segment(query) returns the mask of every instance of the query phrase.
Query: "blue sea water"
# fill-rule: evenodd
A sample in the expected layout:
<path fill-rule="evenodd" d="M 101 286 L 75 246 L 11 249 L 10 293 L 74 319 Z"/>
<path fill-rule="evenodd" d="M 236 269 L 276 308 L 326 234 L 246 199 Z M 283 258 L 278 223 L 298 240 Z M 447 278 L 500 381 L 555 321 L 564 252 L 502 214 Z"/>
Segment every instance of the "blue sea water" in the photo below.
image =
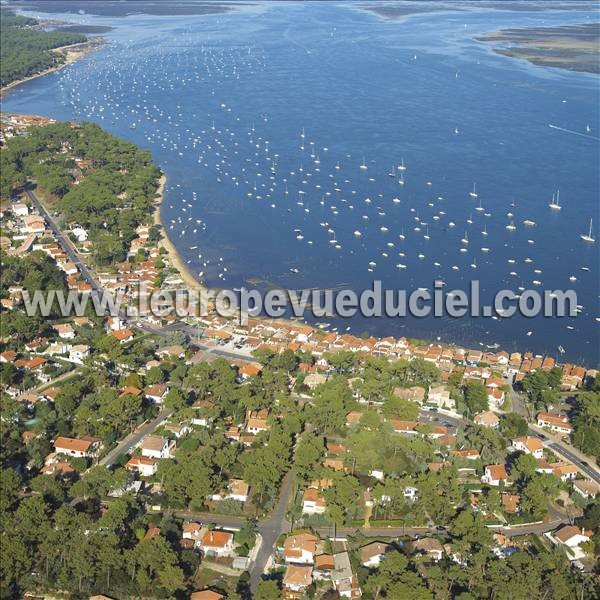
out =
<path fill-rule="evenodd" d="M 3 110 L 47 115 L 61 119 L 88 119 L 149 149 L 169 178 L 162 216 L 167 231 L 191 269 L 209 285 L 219 287 L 351 288 L 359 292 L 380 279 L 386 289 L 432 288 L 435 279 L 444 279 L 447 289 L 467 289 L 472 278 L 480 281 L 482 302 L 489 302 L 500 288 L 575 289 L 582 309 L 576 318 L 359 318 L 326 320 L 340 330 L 441 340 L 471 346 L 499 344 L 503 349 L 556 353 L 560 344 L 566 351 L 564 358 L 597 365 L 600 345 L 598 244 L 586 244 L 579 239 L 593 216 L 595 237 L 600 237 L 599 78 L 595 75 L 541 67 L 500 55 L 474 38 L 483 33 L 509 27 L 561 25 L 599 20 L 591 3 L 589 10 L 537 11 L 484 9 L 420 14 L 401 20 L 386 20 L 352 3 L 262 3 L 219 15 L 172 17 L 135 15 L 124 18 L 76 16 L 75 20 L 115 27 L 105 48 L 57 73 L 27 83 L 3 100 Z M 548 204 L 559 188 L 562 211 L 550 211 Z M 407 170 L 387 174 L 404 161 Z M 477 199 L 468 196 L 476 183 Z M 512 220 L 517 230 L 505 229 Z"/>

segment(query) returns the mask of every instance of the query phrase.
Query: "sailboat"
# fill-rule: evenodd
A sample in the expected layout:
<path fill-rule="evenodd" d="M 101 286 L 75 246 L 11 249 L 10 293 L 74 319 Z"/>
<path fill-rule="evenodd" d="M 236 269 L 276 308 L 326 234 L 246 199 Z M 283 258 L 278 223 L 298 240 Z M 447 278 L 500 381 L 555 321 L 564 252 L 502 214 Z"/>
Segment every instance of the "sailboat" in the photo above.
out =
<path fill-rule="evenodd" d="M 396 171 L 395 166 L 392 166 L 392 167 L 389 173 L 387 174 L 391 177 L 395 177 L 396 175 Z"/>
<path fill-rule="evenodd" d="M 361 165 L 360 164 L 360 169 L 363 170 L 367 170 L 368 168 L 365 161 L 364 157 L 363 156 L 363 161 Z"/>
<path fill-rule="evenodd" d="M 586 242 L 593 243 L 595 242 L 595 239 L 592 234 L 592 219 L 591 217 L 589 226 L 589 230 L 587 234 L 580 234 L 580 238 L 584 241 Z"/>
<path fill-rule="evenodd" d="M 398 167 L 398 170 L 403 171 L 407 170 L 406 169 L 406 166 L 405 166 L 403 158 L 401 158 L 401 163 Z"/>
<path fill-rule="evenodd" d="M 555 197 L 553 193 L 552 201 L 548 206 L 553 210 L 561 210 L 562 208 L 560 204 L 559 203 L 559 190 L 558 190 Z"/>
<path fill-rule="evenodd" d="M 476 191 L 476 185 L 474 182 L 473 187 L 473 189 L 470 193 L 469 191 L 469 196 L 473 198 L 477 198 L 478 196 L 477 192 Z"/>

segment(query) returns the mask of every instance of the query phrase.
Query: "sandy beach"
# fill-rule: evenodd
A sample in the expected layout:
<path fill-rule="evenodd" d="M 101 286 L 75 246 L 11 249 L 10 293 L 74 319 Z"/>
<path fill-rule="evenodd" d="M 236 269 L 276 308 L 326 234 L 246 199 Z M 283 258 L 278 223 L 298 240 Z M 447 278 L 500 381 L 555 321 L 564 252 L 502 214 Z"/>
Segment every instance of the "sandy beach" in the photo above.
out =
<path fill-rule="evenodd" d="M 94 38 L 84 42 L 52 49 L 53 52 L 62 52 L 65 56 L 65 61 L 61 64 L 52 67 L 22 79 L 13 82 L 5 86 L 0 89 L 0 97 L 21 85 L 27 82 L 59 70 L 71 64 L 95 50 L 105 43 L 102 38 Z"/>
<path fill-rule="evenodd" d="M 198 280 L 192 273 L 178 252 L 175 246 L 168 236 L 166 229 L 161 220 L 161 205 L 164 198 L 164 190 L 167 180 L 166 175 L 162 174 L 159 180 L 159 185 L 156 192 L 156 196 L 154 216 L 154 224 L 161 227 L 162 235 L 159 246 L 165 248 L 171 266 L 178 270 L 186 286 L 190 289 L 199 291 L 205 289 Z"/>

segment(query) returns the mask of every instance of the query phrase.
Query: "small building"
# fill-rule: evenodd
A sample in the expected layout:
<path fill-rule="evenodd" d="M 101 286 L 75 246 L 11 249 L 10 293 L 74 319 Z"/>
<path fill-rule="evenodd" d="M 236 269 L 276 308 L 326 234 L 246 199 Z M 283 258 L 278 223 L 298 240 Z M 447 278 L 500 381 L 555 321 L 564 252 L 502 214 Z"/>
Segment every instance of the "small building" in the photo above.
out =
<path fill-rule="evenodd" d="M 132 331 L 129 329 L 119 329 L 121 330 L 113 331 L 111 334 L 114 338 L 118 340 L 120 344 L 124 344 L 132 341 L 134 336 Z"/>
<path fill-rule="evenodd" d="M 61 339 L 75 339 L 75 331 L 70 323 L 61 323 L 59 324 L 54 324 L 53 328 Z"/>
<path fill-rule="evenodd" d="M 156 459 L 145 456 L 133 456 L 124 466 L 126 470 L 138 472 L 141 476 L 150 477 L 156 473 L 157 469 Z"/>
<path fill-rule="evenodd" d="M 596 483 L 591 480 L 585 479 L 581 480 L 573 480 L 573 490 L 583 497 L 590 499 L 594 499 L 597 497 L 600 487 Z"/>
<path fill-rule="evenodd" d="M 454 399 L 450 397 L 450 391 L 443 385 L 438 385 L 436 386 L 430 386 L 428 393 L 427 403 L 437 406 L 438 408 L 452 410 L 457 406 Z"/>
<path fill-rule="evenodd" d="M 146 399 L 153 403 L 158 405 L 162 404 L 165 398 L 169 391 L 168 385 L 164 384 L 157 384 L 153 385 L 150 385 L 145 388 L 144 393 Z"/>
<path fill-rule="evenodd" d="M 513 447 L 518 451 L 532 456 L 537 459 L 543 458 L 544 445 L 539 438 L 532 436 L 524 436 L 513 439 Z"/>
<path fill-rule="evenodd" d="M 302 593 L 312 584 L 312 566 L 304 565 L 288 564 L 283 579 L 283 585 L 285 592 Z"/>
<path fill-rule="evenodd" d="M 331 578 L 335 589 L 342 598 L 360 598 L 362 594 L 356 574 L 353 572 L 348 552 L 341 552 L 333 555 L 335 567 L 331 574 Z"/>
<path fill-rule="evenodd" d="M 360 548 L 359 554 L 360 556 L 360 561 L 362 565 L 368 568 L 378 568 L 386 553 L 391 551 L 394 547 L 390 544 L 375 541 Z"/>
<path fill-rule="evenodd" d="M 568 417 L 565 415 L 540 412 L 536 416 L 538 426 L 549 429 L 550 431 L 563 434 L 569 434 L 572 432 L 573 428 L 569 421 Z"/>
<path fill-rule="evenodd" d="M 585 530 L 574 525 L 564 525 L 554 533 L 553 537 L 562 544 L 572 548 L 578 546 L 582 543 L 589 541 L 592 533 Z"/>
<path fill-rule="evenodd" d="M 90 353 L 90 350 L 88 346 L 83 344 L 79 344 L 71 347 L 69 353 L 69 359 L 73 362 L 77 363 L 82 364 L 84 359 L 88 357 Z"/>
<path fill-rule="evenodd" d="M 508 475 L 505 468 L 504 464 L 498 464 L 496 465 L 489 465 L 485 467 L 484 475 L 482 477 L 482 482 L 486 483 L 492 486 L 499 486 L 501 483 L 506 484 L 508 480 Z"/>
<path fill-rule="evenodd" d="M 249 496 L 249 485 L 244 480 L 238 479 L 232 479 L 228 481 L 227 490 L 217 494 L 212 494 L 211 499 L 215 501 L 230 500 L 235 500 L 243 503 L 247 501 Z"/>
<path fill-rule="evenodd" d="M 171 452 L 174 448 L 175 444 L 174 441 L 170 444 L 168 439 L 161 436 L 153 435 L 148 435 L 143 440 L 140 446 L 142 456 L 155 459 L 161 459 L 170 458 Z"/>
<path fill-rule="evenodd" d="M 203 553 L 208 556 L 225 557 L 233 555 L 233 545 L 234 537 L 232 533 L 218 530 L 213 530 L 205 533 L 202 539 L 201 546 Z"/>
<path fill-rule="evenodd" d="M 317 489 L 313 488 L 309 488 L 304 491 L 302 499 L 302 512 L 305 514 L 322 514 L 326 511 L 327 505 L 325 500 Z"/>
<path fill-rule="evenodd" d="M 485 411 L 476 415 L 473 420 L 477 425 L 488 427 L 495 429 L 499 428 L 500 421 L 499 417 L 491 411 Z"/>
<path fill-rule="evenodd" d="M 440 541 L 434 538 L 422 538 L 412 542 L 412 547 L 415 552 L 429 556 L 435 562 L 439 561 L 443 557 L 444 551 L 443 546 Z"/>
<path fill-rule="evenodd" d="M 64 454 L 76 458 L 87 458 L 97 456 L 102 446 L 101 440 L 98 438 L 88 436 L 84 436 L 80 438 L 71 438 L 60 436 L 55 439 L 54 448 L 56 453 Z"/>
<path fill-rule="evenodd" d="M 283 554 L 286 563 L 310 564 L 314 564 L 314 560 L 318 538 L 312 534 L 306 533 L 292 534 L 285 539 Z"/>

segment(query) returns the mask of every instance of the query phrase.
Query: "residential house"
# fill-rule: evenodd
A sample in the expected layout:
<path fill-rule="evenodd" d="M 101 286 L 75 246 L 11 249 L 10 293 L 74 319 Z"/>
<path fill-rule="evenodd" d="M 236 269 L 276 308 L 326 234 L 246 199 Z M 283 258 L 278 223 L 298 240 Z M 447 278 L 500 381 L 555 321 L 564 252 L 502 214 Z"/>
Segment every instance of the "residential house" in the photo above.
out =
<path fill-rule="evenodd" d="M 255 435 L 263 431 L 268 431 L 270 428 L 266 417 L 251 416 L 247 421 L 246 428 L 246 432 L 250 434 Z"/>
<path fill-rule="evenodd" d="M 450 410 L 455 409 L 456 405 L 455 401 L 450 396 L 450 391 L 443 385 L 439 385 L 435 386 L 430 386 L 428 393 L 427 403 L 437 406 L 439 408 L 444 408 Z"/>
<path fill-rule="evenodd" d="M 444 552 L 443 546 L 436 538 L 422 538 L 413 541 L 411 545 L 414 552 L 426 555 L 436 562 L 442 559 Z"/>
<path fill-rule="evenodd" d="M 119 329 L 121 330 L 113 331 L 111 334 L 114 338 L 118 340 L 120 344 L 124 344 L 132 341 L 134 336 L 132 331 L 129 329 Z"/>
<path fill-rule="evenodd" d="M 203 535 L 203 531 L 204 527 L 202 524 L 195 522 L 188 522 L 183 525 L 182 530 L 182 539 L 192 540 L 200 545 Z"/>
<path fill-rule="evenodd" d="M 157 435 L 148 435 L 143 440 L 140 446 L 142 456 L 150 458 L 159 459 L 170 458 L 172 452 L 175 446 L 175 442 L 170 443 L 168 439 Z"/>
<path fill-rule="evenodd" d="M 137 471 L 141 476 L 148 477 L 153 476 L 157 470 L 157 464 L 155 459 L 144 456 L 134 456 L 124 465 L 126 470 Z"/>
<path fill-rule="evenodd" d="M 62 323 L 60 324 L 54 324 L 53 328 L 61 339 L 75 339 L 75 331 L 70 323 Z"/>
<path fill-rule="evenodd" d="M 474 417 L 473 421 L 479 425 L 496 429 L 499 427 L 500 419 L 496 414 L 491 411 L 485 411 L 478 414 Z"/>
<path fill-rule="evenodd" d="M 416 428 L 419 424 L 418 421 L 411 421 L 403 420 L 395 418 L 391 418 L 389 421 L 395 433 L 399 433 L 407 435 L 415 435 L 418 433 Z"/>
<path fill-rule="evenodd" d="M 146 399 L 153 403 L 158 405 L 162 404 L 165 398 L 169 391 L 168 385 L 164 384 L 153 384 L 155 385 L 150 385 L 145 388 L 144 393 Z"/>
<path fill-rule="evenodd" d="M 286 563 L 313 564 L 316 552 L 317 537 L 308 533 L 302 533 L 298 534 L 293 534 L 287 537 L 284 543 L 283 555 Z"/>
<path fill-rule="evenodd" d="M 486 483 L 492 486 L 498 486 L 502 483 L 506 484 L 508 481 L 508 475 L 505 468 L 504 464 L 498 464 L 496 465 L 487 465 L 485 468 L 484 474 L 482 477 L 482 482 Z"/>
<path fill-rule="evenodd" d="M 80 364 L 82 364 L 84 359 L 85 359 L 90 355 L 90 351 L 89 346 L 83 344 L 79 344 L 71 347 L 69 351 L 69 357 L 70 361 Z"/>
<path fill-rule="evenodd" d="M 164 430 L 178 439 L 192 432 L 193 429 L 190 423 L 185 422 L 180 423 L 169 423 L 164 426 Z"/>
<path fill-rule="evenodd" d="M 309 488 L 304 491 L 302 499 L 302 512 L 305 514 L 323 514 L 326 510 L 326 502 L 317 489 L 313 488 Z"/>
<path fill-rule="evenodd" d="M 564 525 L 559 529 L 553 533 L 553 537 L 562 544 L 572 548 L 579 546 L 582 543 L 589 541 L 592 533 L 585 530 L 574 525 Z"/>
<path fill-rule="evenodd" d="M 331 579 L 331 573 L 335 568 L 335 562 L 333 556 L 329 554 L 321 554 L 316 556 L 314 562 L 313 577 L 320 580 L 325 579 Z"/>
<path fill-rule="evenodd" d="M 524 436 L 513 439 L 513 448 L 517 451 L 532 455 L 534 458 L 539 459 L 543 458 L 544 445 L 539 438 L 532 436 Z"/>
<path fill-rule="evenodd" d="M 573 490 L 583 497 L 587 499 L 595 499 L 600 491 L 600 487 L 594 482 L 590 480 L 586 479 L 580 480 L 573 480 Z"/>
<path fill-rule="evenodd" d="M 304 565 L 288 564 L 283 579 L 283 587 L 285 592 L 298 593 L 303 593 L 312 583 L 312 566 Z"/>
<path fill-rule="evenodd" d="M 215 501 L 220 501 L 229 499 L 238 501 L 243 503 L 247 501 L 249 496 L 249 485 L 244 481 L 240 479 L 232 479 L 228 481 L 227 490 L 217 494 L 212 494 L 211 499 Z"/>
<path fill-rule="evenodd" d="M 393 546 L 390 544 L 376 541 L 368 544 L 360 548 L 359 555 L 361 564 L 368 568 L 378 568 L 386 553 L 392 550 Z"/>
<path fill-rule="evenodd" d="M 202 539 L 201 546 L 205 555 L 211 556 L 222 557 L 231 556 L 233 553 L 233 545 L 234 537 L 232 533 L 218 530 L 212 530 L 207 532 L 206 532 Z"/>
<path fill-rule="evenodd" d="M 64 454 L 76 458 L 86 457 L 87 458 L 96 456 L 102 447 L 101 439 L 88 436 L 84 436 L 80 438 L 72 438 L 60 436 L 55 439 L 54 448 L 56 453 Z"/>
<path fill-rule="evenodd" d="M 550 429 L 550 431 L 565 434 L 569 434 L 572 432 L 573 428 L 569 421 L 568 417 L 565 415 L 541 412 L 537 414 L 537 422 L 538 426 Z"/>
<path fill-rule="evenodd" d="M 333 555 L 335 567 L 331 574 L 331 578 L 335 589 L 342 598 L 357 598 L 361 596 L 362 592 L 360 588 L 356 574 L 353 572 L 349 556 L 347 552 L 342 552 Z"/>

